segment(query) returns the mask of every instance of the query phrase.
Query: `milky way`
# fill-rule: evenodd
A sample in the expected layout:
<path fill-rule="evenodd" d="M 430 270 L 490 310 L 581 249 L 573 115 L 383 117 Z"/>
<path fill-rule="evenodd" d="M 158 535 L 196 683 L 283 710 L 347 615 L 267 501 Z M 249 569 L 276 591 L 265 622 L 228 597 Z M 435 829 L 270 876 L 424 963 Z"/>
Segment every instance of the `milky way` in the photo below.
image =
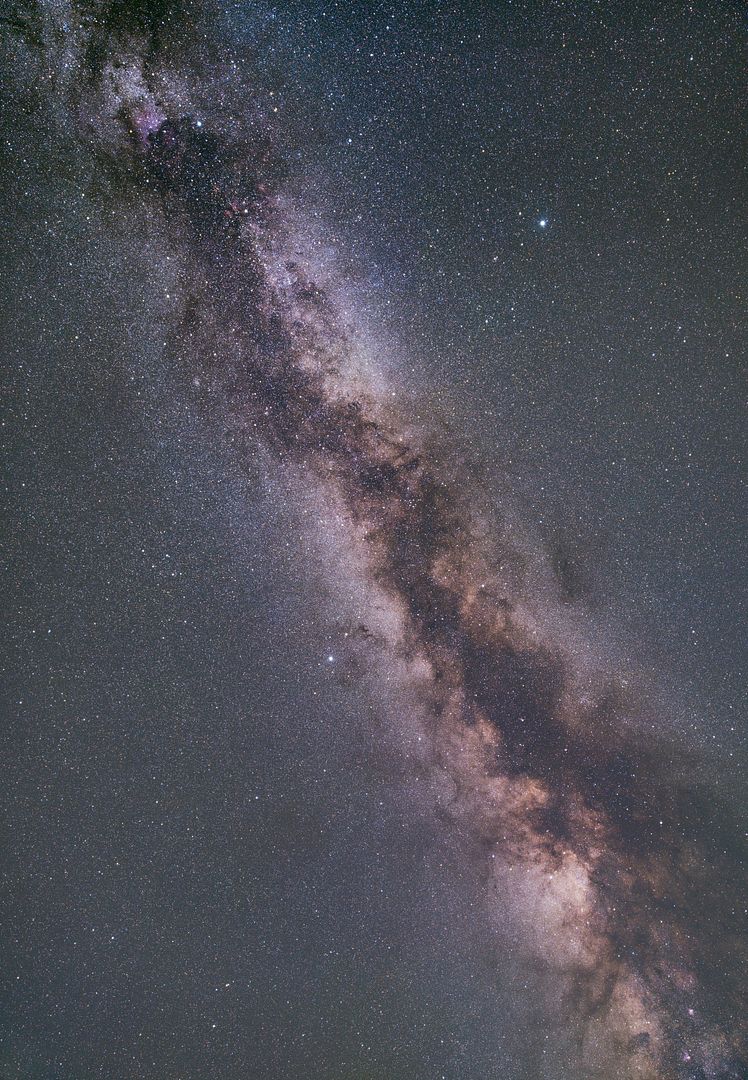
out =
<path fill-rule="evenodd" d="M 334 289 L 321 279 L 295 233 L 305 208 L 297 184 L 290 196 L 271 112 L 250 101 L 251 86 L 242 82 L 243 112 L 237 112 L 224 82 L 202 69 L 218 63 L 213 55 L 193 63 L 191 37 L 176 8 L 118 3 L 67 15 L 71 30 L 62 31 L 60 15 L 20 15 L 14 30 L 45 53 L 57 122 L 114 188 L 123 207 L 139 199 L 157 219 L 181 271 L 181 331 L 170 347 L 215 436 L 229 442 L 239 462 L 250 461 L 260 444 L 304 481 L 310 501 L 339 520 L 341 561 L 335 570 L 367 595 L 372 616 L 345 634 L 370 693 L 380 693 L 389 721 L 418 733 L 410 767 L 430 776 L 430 810 L 454 836 L 460 859 L 480 876 L 483 911 L 518 938 L 520 962 L 541 970 L 549 991 L 545 1008 L 578 1033 L 576 1073 L 579 1077 L 740 1078 L 748 1071 L 741 1003 L 744 957 L 739 919 L 743 909 L 739 827 L 698 775 L 699 763 L 660 729 L 640 695 L 586 660 L 576 634 L 564 634 L 554 611 L 562 601 L 535 589 L 523 536 L 481 509 L 480 476 L 465 475 L 459 445 L 437 436 L 438 419 L 415 421 L 390 395 L 385 375 L 362 367 L 360 345 Z"/>

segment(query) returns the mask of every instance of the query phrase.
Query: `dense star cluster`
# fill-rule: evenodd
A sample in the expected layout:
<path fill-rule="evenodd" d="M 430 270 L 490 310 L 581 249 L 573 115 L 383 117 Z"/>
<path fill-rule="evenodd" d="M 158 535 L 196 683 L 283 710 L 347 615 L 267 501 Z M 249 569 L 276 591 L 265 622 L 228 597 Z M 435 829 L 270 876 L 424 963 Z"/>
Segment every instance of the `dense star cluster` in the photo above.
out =
<path fill-rule="evenodd" d="M 533 303 L 561 298 L 558 268 L 539 254 L 575 218 L 612 164 L 591 172 L 586 137 L 557 136 L 566 175 L 588 186 L 561 224 L 562 197 L 547 185 L 548 149 L 536 161 L 521 133 L 547 59 L 530 22 L 548 19 L 556 48 L 581 50 L 585 19 L 592 31 L 593 80 L 632 68 L 631 41 L 651 20 L 633 5 L 612 29 L 592 5 L 571 18 L 546 5 L 474 15 L 438 6 L 422 17 L 363 4 L 363 13 L 101 0 L 97 3 L 21 5 L 3 21 L 12 86 L 5 126 L 33 212 L 19 210 L 15 229 L 37 235 L 49 175 L 42 233 L 62 276 L 54 302 L 37 300 L 51 344 L 33 361 L 34 331 L 22 325 L 13 424 L 18 432 L 11 698 L 18 725 L 10 865 L 8 1039 L 0 1063 L 11 1077 L 396 1077 L 737 1080 L 748 1073 L 745 1021 L 745 868 L 733 714 L 712 724 L 713 748 L 677 714 L 719 697 L 709 648 L 702 651 L 707 687 L 690 707 L 679 652 L 642 670 L 617 642 L 616 620 L 595 613 L 615 600 L 642 637 L 638 656 L 658 657 L 626 578 L 645 565 L 582 557 L 532 519 L 540 462 L 557 435 L 544 433 L 542 369 L 526 375 L 528 402 L 505 424 L 528 459 L 523 478 L 489 425 L 491 390 L 469 418 L 452 399 L 480 400 L 485 381 L 522 381 L 523 345 L 514 323 Z M 484 97 L 455 84 L 430 120 L 425 90 L 405 121 L 420 143 L 391 149 L 383 175 L 400 167 L 406 228 L 417 230 L 424 200 L 440 224 L 419 260 L 408 261 L 407 237 L 374 234 L 392 196 L 367 206 L 365 186 L 382 167 L 374 134 L 350 173 L 342 162 L 393 87 L 398 64 L 442 94 L 415 45 L 458 72 L 469 54 Z M 487 152 L 502 124 L 484 119 L 452 132 L 458 111 L 498 103 L 512 134 L 490 190 L 470 191 L 447 154 L 441 172 L 455 203 L 448 207 L 419 164 L 440 119 L 458 156 L 470 131 Z M 578 299 L 537 331 L 538 350 L 586 349 L 604 276 L 619 274 L 619 296 L 635 267 L 598 252 L 595 271 L 568 264 Z M 351 131 L 336 154 L 314 134 L 326 111 L 360 95 L 357 77 L 401 22 L 394 69 L 369 74 L 374 105 L 348 101 Z M 393 280 L 376 288 L 413 317 L 398 343 L 378 309 L 368 315 L 358 256 L 333 254 L 340 230 Z M 505 344 L 473 371 L 471 341 L 496 322 L 481 246 L 505 275 Z M 606 519 L 597 461 L 555 479 L 557 509 L 584 483 Z M 589 86 L 570 64 L 556 89 L 574 115 Z M 520 172 L 537 176 L 538 189 L 517 214 L 504 208 Z M 20 248 L 16 303 L 44 273 Z M 95 267 L 77 270 L 76 233 L 97 236 Z M 585 406 L 559 403 L 553 427 L 581 426 Z M 461 344 L 453 340 L 465 289 L 477 295 Z M 728 36 L 735 20 L 714 11 L 699 32 Z M 615 397 L 604 442 L 614 456 L 620 435 Z M 50 895 L 24 910 L 23 893 L 43 881 Z M 624 213 L 647 213 L 644 195 L 626 191 Z M 351 82 L 328 72 L 351 47 Z M 635 80 L 642 94 L 662 75 L 656 62 Z M 724 696 L 732 693 L 731 650 L 723 650 Z M 466 222 L 474 250 L 461 252 L 455 234 Z M 494 206 L 495 228 L 476 215 L 476 203 Z M 722 553 L 731 549 L 733 519 L 724 515 Z M 87 344 L 66 320 L 77 308 Z M 619 532 L 631 547 L 636 529 L 624 519 Z M 599 248 L 619 243 L 600 226 Z"/>

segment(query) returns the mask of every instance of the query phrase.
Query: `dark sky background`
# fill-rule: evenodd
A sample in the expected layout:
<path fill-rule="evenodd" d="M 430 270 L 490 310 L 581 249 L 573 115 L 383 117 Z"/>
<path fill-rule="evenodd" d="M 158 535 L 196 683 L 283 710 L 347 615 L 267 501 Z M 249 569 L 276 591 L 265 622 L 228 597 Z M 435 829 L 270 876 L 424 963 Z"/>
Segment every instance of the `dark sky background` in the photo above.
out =
<path fill-rule="evenodd" d="M 366 687 L 336 671 L 341 629 L 320 593 L 332 568 L 304 537 L 298 481 L 264 450 L 240 462 L 214 422 L 197 408 L 171 343 L 179 331 L 179 266 L 163 257 L 171 242 L 153 207 L 115 197 L 83 149 L 66 143 L 56 126 L 62 98 L 44 84 L 44 19 L 69 30 L 78 16 L 22 5 L 1 25 L 7 86 L 3 119 L 3 260 L 6 466 L 3 838 L 2 1080 L 235 1080 L 247 1078 L 582 1080 L 570 1034 L 544 1017 L 535 992 L 545 977 L 493 925 L 480 905 L 481 880 L 455 858 L 452 839 L 398 765 L 397 743 Z M 483 465 L 482 511 L 501 515 L 505 499 L 557 571 L 562 588 L 623 669 L 641 669 L 663 722 L 688 750 L 704 752 L 721 797 L 739 806 L 744 779 L 745 543 L 744 437 L 745 245 L 745 12 L 740 4 L 236 4 L 227 5 L 211 31 L 274 105 L 293 196 L 333 249 L 362 321 L 389 345 L 400 384 L 438 406 L 454 440 Z M 734 1072 L 681 1072 L 678 1077 L 741 1076 Z"/>

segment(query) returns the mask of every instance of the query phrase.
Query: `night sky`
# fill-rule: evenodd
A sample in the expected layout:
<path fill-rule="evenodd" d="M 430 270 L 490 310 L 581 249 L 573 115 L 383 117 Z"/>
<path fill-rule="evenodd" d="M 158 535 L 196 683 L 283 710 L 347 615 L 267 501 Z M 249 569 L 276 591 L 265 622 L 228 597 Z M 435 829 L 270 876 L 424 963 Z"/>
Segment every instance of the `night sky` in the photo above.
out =
<path fill-rule="evenodd" d="M 2 208 L 4 510 L 0 1080 L 746 1080 L 746 869 L 745 582 L 746 9 L 739 3 L 262 3 L 185 0 L 45 0 L 2 7 Z"/>

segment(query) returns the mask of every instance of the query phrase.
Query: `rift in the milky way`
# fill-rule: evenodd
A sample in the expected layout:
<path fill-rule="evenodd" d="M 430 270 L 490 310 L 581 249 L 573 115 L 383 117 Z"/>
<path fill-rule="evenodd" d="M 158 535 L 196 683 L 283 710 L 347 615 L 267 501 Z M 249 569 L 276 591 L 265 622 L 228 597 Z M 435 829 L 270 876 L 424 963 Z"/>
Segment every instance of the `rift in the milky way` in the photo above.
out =
<path fill-rule="evenodd" d="M 275 183 L 279 168 L 261 111 L 231 115 L 222 91 L 212 103 L 209 76 L 174 58 L 183 48 L 175 6 L 118 2 L 69 12 L 68 38 L 40 15 L 18 19 L 17 29 L 48 49 L 56 95 L 77 138 L 126 199 L 140 198 L 163 216 L 189 275 L 180 347 L 186 372 L 241 454 L 258 440 L 313 478 L 323 496 L 337 500 L 356 556 L 349 568 L 388 612 L 384 662 L 398 667 L 399 707 L 412 710 L 428 737 L 430 766 L 448 777 L 450 797 L 442 801 L 469 857 L 486 867 L 486 905 L 501 897 L 502 911 L 521 933 L 528 964 L 541 960 L 557 985 L 561 1010 L 580 1033 L 580 1075 L 659 1078 L 742 1077 L 748 1069 L 741 1012 L 741 955 L 737 919 L 742 909 L 737 826 L 702 786 L 681 781 L 687 763 L 667 739 L 647 742 L 627 719 L 625 694 L 613 679 L 586 686 L 575 670 L 573 650 L 533 624 L 498 564 L 520 559 L 509 538 L 489 543 L 467 492 L 456 485 L 447 453 L 435 453 L 376 391 L 358 392 L 350 370 L 354 351 L 332 295 L 316 283 L 311 269 L 284 255 L 285 203 Z"/>

